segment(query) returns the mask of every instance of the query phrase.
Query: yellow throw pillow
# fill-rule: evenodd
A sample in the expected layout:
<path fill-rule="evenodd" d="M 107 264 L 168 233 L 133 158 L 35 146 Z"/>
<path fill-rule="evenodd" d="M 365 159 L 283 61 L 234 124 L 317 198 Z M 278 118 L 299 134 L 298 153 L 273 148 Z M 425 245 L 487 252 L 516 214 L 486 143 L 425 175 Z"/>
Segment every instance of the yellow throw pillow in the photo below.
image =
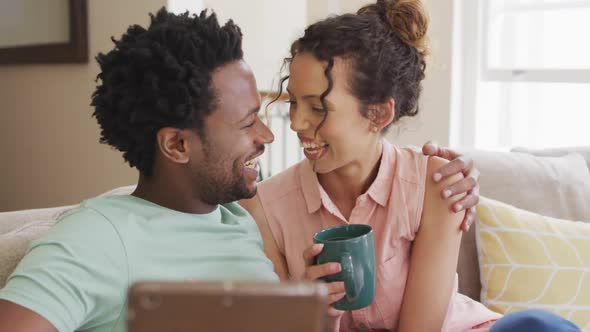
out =
<path fill-rule="evenodd" d="M 539 215 L 490 199 L 482 198 L 477 210 L 476 237 L 482 288 L 481 301 L 492 310 L 505 313 L 531 308 L 545 309 L 556 313 L 572 321 L 585 331 L 590 331 L 590 223 L 569 221 Z"/>

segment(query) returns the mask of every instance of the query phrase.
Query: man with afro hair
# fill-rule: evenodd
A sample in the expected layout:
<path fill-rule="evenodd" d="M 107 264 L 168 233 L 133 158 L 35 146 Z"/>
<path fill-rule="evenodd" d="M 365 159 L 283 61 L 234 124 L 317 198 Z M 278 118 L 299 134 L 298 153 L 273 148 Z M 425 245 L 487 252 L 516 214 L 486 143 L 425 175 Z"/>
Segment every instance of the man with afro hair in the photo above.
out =
<path fill-rule="evenodd" d="M 273 141 L 273 135 L 259 118 L 260 99 L 253 73 L 243 59 L 241 30 L 231 20 L 221 27 L 215 15 L 204 11 L 197 16 L 171 14 L 162 8 L 152 19 L 148 29 L 134 24 L 115 44 L 114 50 L 96 57 L 102 72 L 97 76 L 101 83 L 93 94 L 94 114 L 101 128 L 101 141 L 121 151 L 125 160 L 140 173 L 137 189 L 130 195 L 89 199 L 63 217 L 47 235 L 33 244 L 0 293 L 0 331 L 100 331 L 125 331 L 126 291 L 137 280 L 241 280 L 278 281 L 272 265 L 264 254 L 261 238 L 254 220 L 234 201 L 255 196 L 257 171 L 254 160 L 264 151 L 264 145 Z"/>

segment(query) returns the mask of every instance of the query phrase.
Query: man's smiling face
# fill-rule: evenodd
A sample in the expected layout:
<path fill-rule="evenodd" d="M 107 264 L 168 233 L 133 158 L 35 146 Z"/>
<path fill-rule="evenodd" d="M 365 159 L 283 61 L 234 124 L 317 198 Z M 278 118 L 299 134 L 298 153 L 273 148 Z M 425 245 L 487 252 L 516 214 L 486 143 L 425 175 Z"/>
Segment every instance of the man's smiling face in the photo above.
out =
<path fill-rule="evenodd" d="M 253 197 L 256 192 L 256 181 L 258 173 L 254 160 L 264 152 L 264 145 L 272 142 L 274 137 L 270 130 L 257 115 L 260 108 L 260 98 L 253 73 L 248 65 L 241 59 L 222 66 L 213 72 L 211 83 L 211 88 L 216 97 L 212 114 L 205 119 L 205 124 L 200 135 L 195 135 L 194 139 L 199 140 L 202 147 L 191 160 L 190 164 L 193 181 L 195 185 L 201 188 L 201 200 L 211 204 L 219 204 Z"/>

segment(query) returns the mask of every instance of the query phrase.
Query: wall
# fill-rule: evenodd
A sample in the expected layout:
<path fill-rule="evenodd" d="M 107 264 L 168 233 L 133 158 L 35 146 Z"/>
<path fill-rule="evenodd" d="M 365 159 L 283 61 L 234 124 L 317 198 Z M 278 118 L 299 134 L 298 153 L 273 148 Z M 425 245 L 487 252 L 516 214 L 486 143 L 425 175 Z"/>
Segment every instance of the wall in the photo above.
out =
<path fill-rule="evenodd" d="M 397 144 L 408 144 L 420 146 L 427 141 L 432 139 L 445 146 L 449 144 L 451 111 L 451 63 L 453 23 L 453 0 L 424 0 L 425 4 L 430 16 L 429 38 L 431 55 L 427 60 L 427 69 L 426 78 L 423 84 L 423 92 L 420 105 L 421 109 L 417 116 L 402 123 L 391 131 L 388 138 Z"/>
<path fill-rule="evenodd" d="M 226 0 L 203 0 L 204 6 L 215 10 L 219 18 L 224 22 L 231 17 L 241 28 L 243 33 L 243 41 L 244 57 L 253 69 L 260 90 L 276 90 L 278 81 L 279 73 L 284 57 L 289 55 L 289 51 L 292 41 L 302 34 L 306 24 L 306 14 L 307 2 L 302 0 L 295 1 L 289 0 L 250 0 L 246 1 Z M 322 2 L 317 0 L 309 0 L 309 2 Z"/>
<path fill-rule="evenodd" d="M 117 186 L 134 183 L 136 179 L 136 173 L 124 164 L 120 154 L 103 145 L 98 144 L 99 131 L 95 119 L 91 117 L 90 96 L 96 86 L 94 80 L 99 70 L 95 61 L 91 60 L 90 64 L 76 65 L 36 65 L 0 66 L 0 211 L 71 204 Z M 165 4 L 165 0 L 138 0 L 128 1 L 106 0 L 88 0 L 90 53 L 92 57 L 100 51 L 108 51 L 111 47 L 110 35 L 118 37 L 132 21 L 144 24 L 149 22 L 148 12 L 157 10 Z"/>
<path fill-rule="evenodd" d="M 71 204 L 118 186 L 135 183 L 137 173 L 124 164 L 120 153 L 98 143 L 99 132 L 95 120 L 91 117 L 90 96 L 95 87 L 94 79 L 99 69 L 93 60 L 88 65 L 48 65 L 0 66 L 0 211 Z M 222 20 L 233 18 L 243 28 L 245 57 L 255 71 L 260 90 L 275 89 L 271 85 L 289 48 L 291 41 L 301 34 L 308 21 L 314 21 L 331 13 L 351 12 L 368 2 L 359 0 L 291 1 L 263 0 L 238 1 L 232 0 L 203 0 L 198 4 L 215 9 Z M 443 144 L 448 145 L 450 108 L 450 72 L 452 17 L 453 11 L 452 0 L 425 0 L 431 16 L 430 35 L 433 56 L 429 60 L 427 79 L 424 84 L 421 113 L 418 118 L 410 119 L 399 135 L 394 129 L 388 138 L 397 143 L 419 145 L 432 138 Z M 119 36 L 130 23 L 148 23 L 147 12 L 152 12 L 166 4 L 166 0 L 136 0 L 123 2 L 114 0 L 89 0 L 90 55 L 111 49 L 110 35 Z M 175 0 L 180 7 L 187 0 Z"/>

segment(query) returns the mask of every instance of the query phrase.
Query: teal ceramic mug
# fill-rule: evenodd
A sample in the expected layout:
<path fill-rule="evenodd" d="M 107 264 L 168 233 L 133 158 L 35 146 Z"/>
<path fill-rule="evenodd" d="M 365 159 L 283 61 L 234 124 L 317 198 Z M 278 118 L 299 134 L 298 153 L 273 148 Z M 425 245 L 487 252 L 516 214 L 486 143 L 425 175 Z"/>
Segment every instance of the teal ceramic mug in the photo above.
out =
<path fill-rule="evenodd" d="M 314 243 L 320 243 L 324 245 L 322 252 L 316 256 L 315 263 L 320 264 L 331 262 L 337 262 L 341 264 L 342 269 L 339 273 L 321 278 L 327 282 L 344 281 L 346 294 L 343 298 L 332 305 L 335 309 L 346 311 L 360 309 L 370 305 L 374 299 L 376 279 L 375 253 L 373 232 L 371 226 L 358 224 L 351 224 L 328 228 L 317 232 L 314 236 Z"/>

